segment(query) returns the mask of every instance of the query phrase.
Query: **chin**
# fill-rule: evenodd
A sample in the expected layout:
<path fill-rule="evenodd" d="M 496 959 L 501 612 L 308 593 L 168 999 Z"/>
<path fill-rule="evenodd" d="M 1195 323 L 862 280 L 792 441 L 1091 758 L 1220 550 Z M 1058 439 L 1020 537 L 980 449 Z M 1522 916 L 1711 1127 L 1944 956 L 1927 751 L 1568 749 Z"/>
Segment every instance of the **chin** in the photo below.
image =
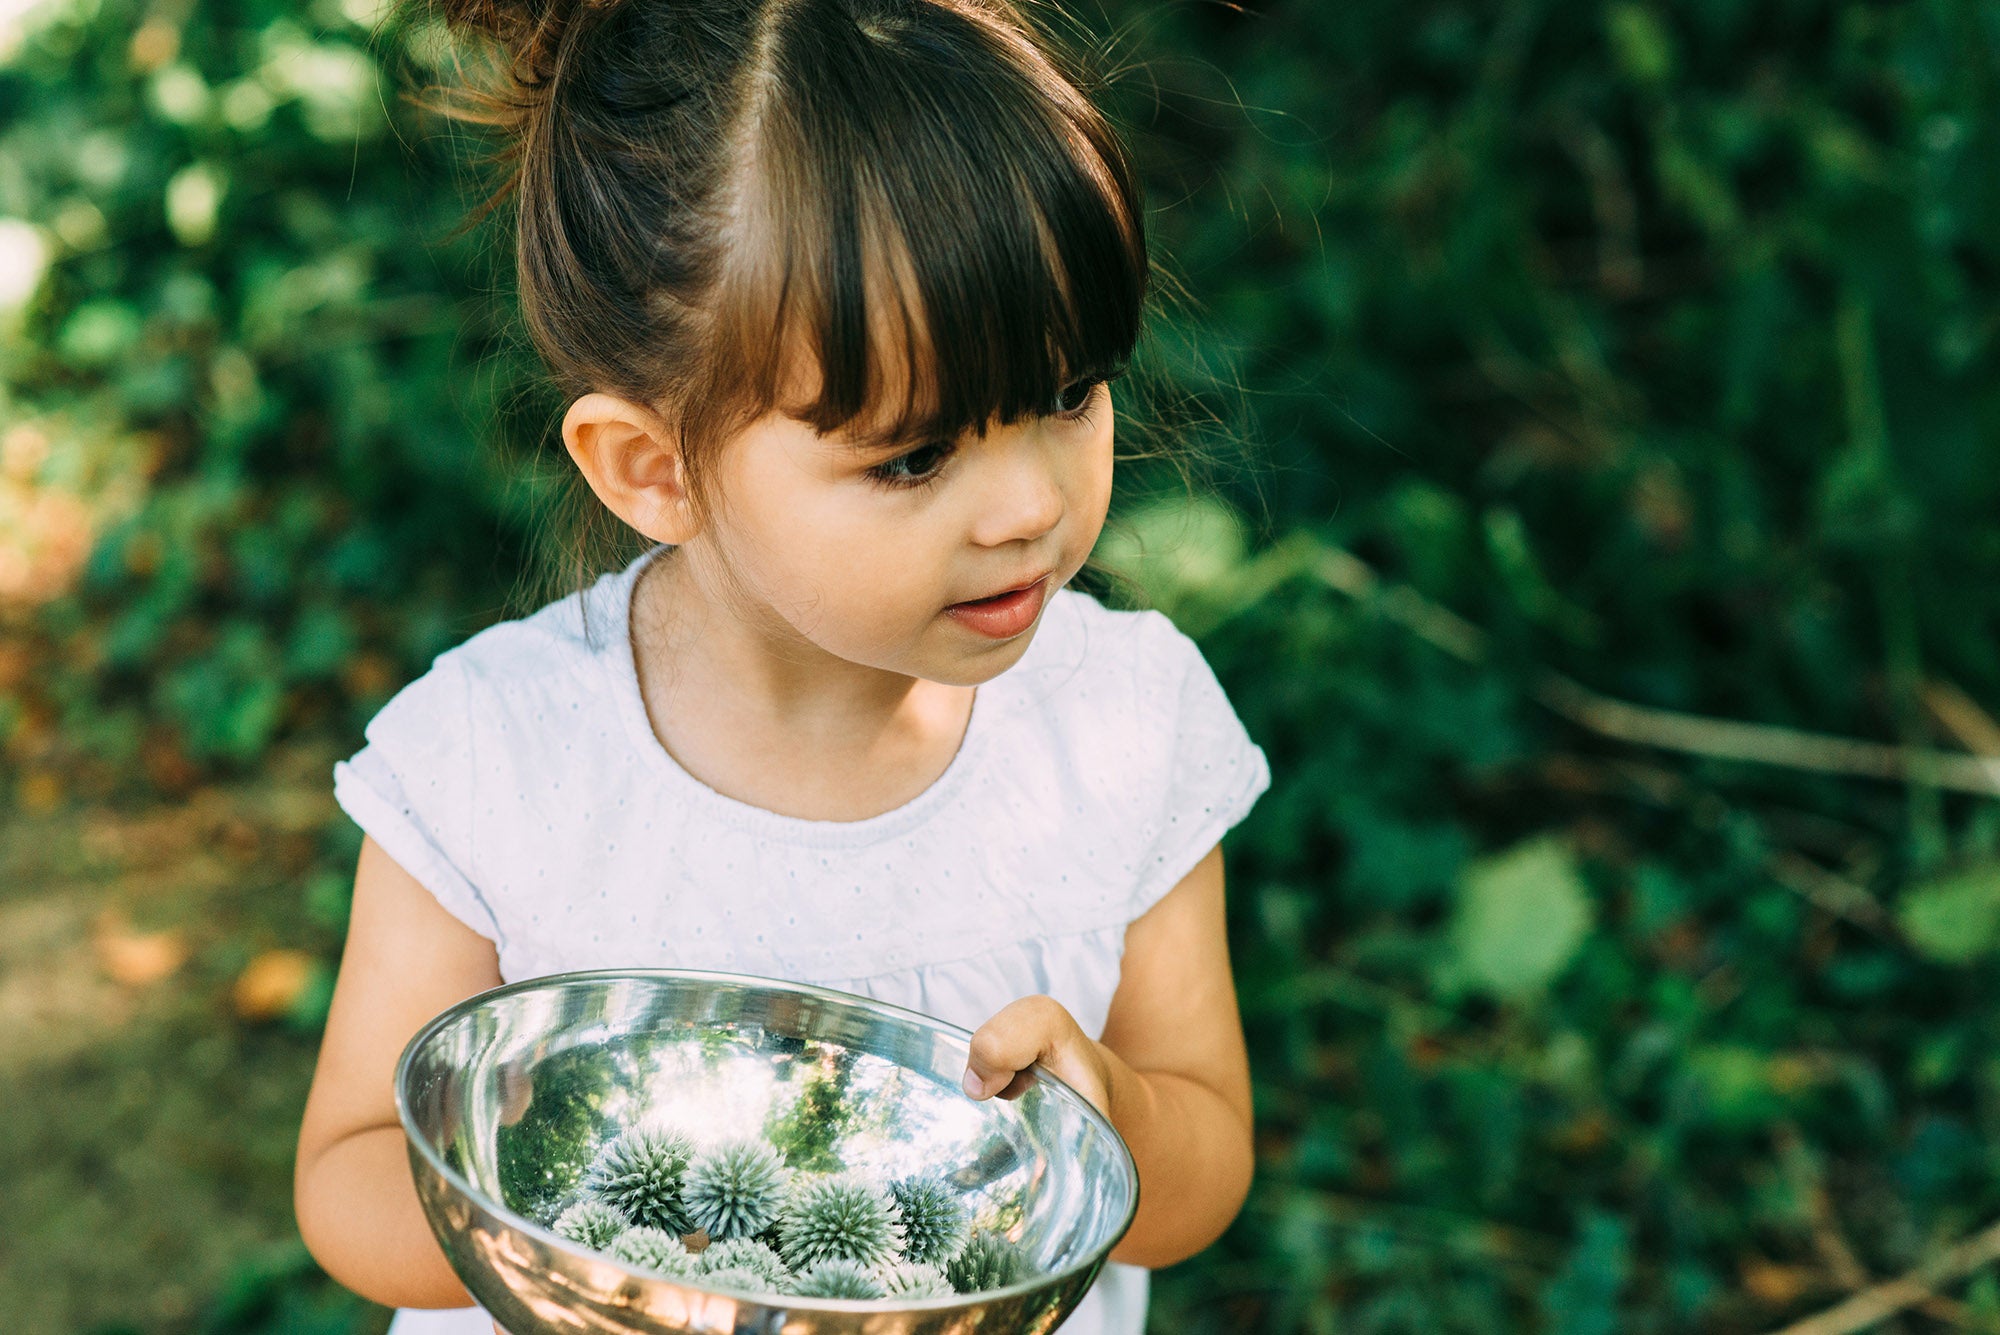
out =
<path fill-rule="evenodd" d="M 1015 638 L 956 655 L 949 660 L 937 662 L 911 674 L 943 685 L 960 686 L 977 686 L 1001 674 L 1014 665 L 1025 653 L 1028 646 L 1039 629 L 1039 621 Z"/>

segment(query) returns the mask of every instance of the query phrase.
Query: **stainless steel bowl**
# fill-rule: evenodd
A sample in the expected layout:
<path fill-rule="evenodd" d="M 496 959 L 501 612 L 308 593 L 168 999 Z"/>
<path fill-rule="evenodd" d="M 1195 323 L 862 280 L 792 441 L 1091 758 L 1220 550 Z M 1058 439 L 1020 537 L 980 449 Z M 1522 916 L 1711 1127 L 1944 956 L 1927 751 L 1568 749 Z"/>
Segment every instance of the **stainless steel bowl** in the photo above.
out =
<path fill-rule="evenodd" d="M 432 1228 L 463 1284 L 512 1335 L 570 1332 L 736 1332 L 1032 1335 L 1054 1329 L 1079 1303 L 1137 1212 L 1137 1169 L 1121 1137 L 1087 1100 L 1042 1068 L 1019 1099 L 973 1101 L 959 1088 L 972 1034 L 960 1027 L 860 996 L 758 977 L 688 969 L 560 973 L 490 990 L 442 1012 L 410 1041 L 398 1065 L 395 1094 L 418 1190 Z M 1002 1289 L 925 1301 L 746 1298 L 641 1271 L 571 1242 L 548 1227 L 598 1148 L 630 1127 L 665 1122 L 703 1139 L 763 1133 L 800 1169 L 856 1169 L 883 1176 L 941 1170 L 972 1210 L 975 1225 L 1001 1230 L 1025 1253 L 1032 1276 Z"/>

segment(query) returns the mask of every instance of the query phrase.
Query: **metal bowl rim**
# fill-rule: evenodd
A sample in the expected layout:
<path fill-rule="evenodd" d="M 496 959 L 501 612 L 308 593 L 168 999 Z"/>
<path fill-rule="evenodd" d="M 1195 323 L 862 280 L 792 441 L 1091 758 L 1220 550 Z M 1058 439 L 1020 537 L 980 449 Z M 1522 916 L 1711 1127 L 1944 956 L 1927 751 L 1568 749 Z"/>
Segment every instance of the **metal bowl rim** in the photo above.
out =
<path fill-rule="evenodd" d="M 426 1022 L 406 1044 L 396 1066 L 393 1094 L 398 1116 L 408 1144 L 414 1145 L 435 1172 L 459 1191 L 491 1209 L 511 1225 L 564 1252 L 622 1270 L 640 1282 L 681 1290 L 671 1277 L 630 1268 L 609 1253 L 581 1250 L 576 1244 L 490 1198 L 449 1167 L 416 1128 L 406 1093 L 408 1070 L 418 1049 L 433 1035 L 479 1005 L 507 995 L 578 981 L 605 979 L 681 979 L 743 983 L 754 988 L 802 993 L 861 1010 L 874 1010 L 963 1041 L 968 1050 L 974 1033 L 955 1024 L 891 1003 L 815 985 L 722 971 L 662 968 L 569 971 L 538 976 L 490 988 L 459 1001 Z M 1029 1069 L 1073 1101 L 1085 1116 L 1107 1134 L 1128 1168 L 1132 1190 L 1126 1217 L 1102 1250 L 1066 1267 L 1004 1287 L 930 1300 L 822 1299 L 782 1303 L 783 1310 L 842 1312 L 931 1311 L 991 1302 L 1048 1288 L 1100 1262 L 1109 1263 L 1109 1253 L 1128 1232 L 1138 1210 L 1139 1174 L 1130 1149 L 1107 1117 L 1076 1090 L 1037 1061 Z M 693 1289 L 704 1295 L 738 1296 L 727 1290 Z"/>

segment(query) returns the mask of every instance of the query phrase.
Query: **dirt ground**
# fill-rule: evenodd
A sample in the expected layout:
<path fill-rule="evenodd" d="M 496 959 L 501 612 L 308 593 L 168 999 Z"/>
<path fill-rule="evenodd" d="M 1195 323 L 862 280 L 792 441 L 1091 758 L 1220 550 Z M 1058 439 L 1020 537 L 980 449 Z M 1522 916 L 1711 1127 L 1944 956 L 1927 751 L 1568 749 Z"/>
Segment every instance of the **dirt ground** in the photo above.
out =
<path fill-rule="evenodd" d="M 0 806 L 0 1211 L 0 1326 L 19 1335 L 312 1329 L 380 1335 L 389 1313 L 333 1290 L 302 1255 L 289 1202 L 294 1141 L 317 1045 L 311 1024 L 289 1018 L 302 990 L 324 983 L 339 940 L 338 919 L 308 914 L 309 887 L 335 876 L 340 854 L 327 753 L 304 747 L 283 753 L 253 782 L 199 789 L 183 800 L 136 808 L 58 804 L 40 813 Z"/>

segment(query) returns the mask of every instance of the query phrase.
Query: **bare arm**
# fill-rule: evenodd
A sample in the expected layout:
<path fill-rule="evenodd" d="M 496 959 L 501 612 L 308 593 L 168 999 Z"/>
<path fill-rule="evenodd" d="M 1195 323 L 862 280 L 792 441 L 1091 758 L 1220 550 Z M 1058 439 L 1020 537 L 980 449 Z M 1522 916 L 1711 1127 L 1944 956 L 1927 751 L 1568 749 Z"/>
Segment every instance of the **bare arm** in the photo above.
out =
<path fill-rule="evenodd" d="M 295 1208 L 302 1238 L 313 1257 L 333 1278 L 362 1296 L 391 1307 L 469 1307 L 475 1302 L 456 1277 L 432 1234 L 419 1203 L 393 1098 L 394 1068 L 403 1048 L 419 1028 L 450 1005 L 502 983 L 494 946 L 446 911 L 429 892 L 370 839 L 365 838 L 359 858 L 346 945 L 300 1134 L 295 1172 Z"/>
<path fill-rule="evenodd" d="M 1141 1182 L 1140 1206 L 1131 1229 L 1112 1254 L 1114 1261 L 1155 1268 L 1185 1260 L 1217 1240 L 1239 1212 L 1249 1191 L 1254 1165 L 1250 1071 L 1227 948 L 1222 855 L 1218 845 L 1170 892 L 1128 928 L 1120 980 L 1100 1042 L 1108 1072 L 1109 1115 L 1135 1157 Z"/>
<path fill-rule="evenodd" d="M 1134 1222 L 1109 1259 L 1155 1269 L 1177 1263 L 1211 1244 L 1237 1215 L 1249 1190 L 1254 1164 L 1249 1067 L 1227 950 L 1220 848 L 1213 849 L 1177 886 L 1127 929 L 1120 983 L 1111 1002 L 1101 1040 L 1090 1038 L 1063 1004 L 1044 994 L 1016 999 L 973 1034 L 964 1084 L 971 1098 L 1016 1098 L 1032 1084 L 1031 1067 L 1038 1063 L 1079 1092 L 1109 1117 L 1134 1156 L 1141 1185 Z"/>

